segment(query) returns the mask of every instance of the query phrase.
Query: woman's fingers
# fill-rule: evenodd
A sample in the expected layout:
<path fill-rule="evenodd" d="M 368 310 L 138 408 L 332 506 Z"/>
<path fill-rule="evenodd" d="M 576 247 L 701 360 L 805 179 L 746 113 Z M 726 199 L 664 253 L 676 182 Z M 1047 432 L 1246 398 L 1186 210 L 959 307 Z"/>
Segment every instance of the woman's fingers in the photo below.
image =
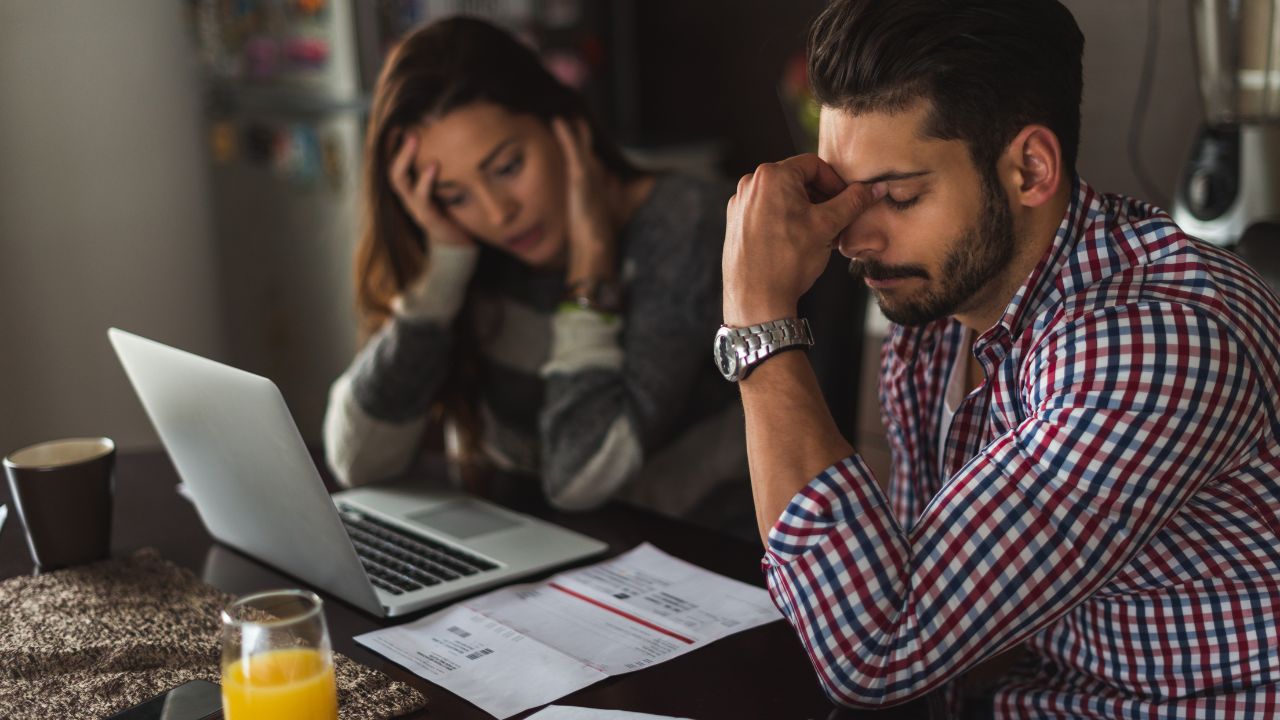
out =
<path fill-rule="evenodd" d="M 405 132 L 403 141 L 394 158 L 390 170 L 390 183 L 405 209 L 415 222 L 427 232 L 435 230 L 444 220 L 432 201 L 432 189 L 439 170 L 439 162 L 431 162 L 415 180 L 412 171 L 418 148 L 417 135 L 411 132 Z"/>
<path fill-rule="evenodd" d="M 453 245 L 470 245 L 472 240 L 436 203 L 433 197 L 434 186 L 440 171 L 440 161 L 432 160 L 415 179 L 412 171 L 417 157 L 419 140 L 416 133 L 406 130 L 389 169 L 389 180 L 404 209 L 432 243 L 440 242 Z"/>
<path fill-rule="evenodd" d="M 582 173 L 582 153 L 574 132 L 567 121 L 563 118 L 557 117 L 552 120 L 552 128 L 565 159 L 566 167 L 570 178 L 580 177 Z"/>
<path fill-rule="evenodd" d="M 576 135 L 578 143 L 579 153 L 579 158 L 594 158 L 594 154 L 592 151 L 592 134 L 590 125 L 585 117 L 581 117 L 576 120 Z"/>
<path fill-rule="evenodd" d="M 438 214 L 432 199 L 433 186 L 439 173 L 440 166 L 438 161 L 432 161 L 421 174 L 413 188 L 413 197 L 415 204 L 422 209 L 424 215 L 435 218 Z"/>
<path fill-rule="evenodd" d="M 591 127 L 586 118 L 578 118 L 577 123 L 578 154 L 583 170 L 584 177 L 593 183 L 598 182 L 604 175 L 603 167 L 593 147 L 593 139 Z"/>
<path fill-rule="evenodd" d="M 403 136 L 403 140 L 393 160 L 390 170 L 390 180 L 393 188 L 407 211 L 421 225 L 432 223 L 438 219 L 438 213 L 431 200 L 432 188 L 439 171 L 439 162 L 432 162 L 415 180 L 412 171 L 418 148 L 417 134 L 407 130 Z"/>
<path fill-rule="evenodd" d="M 566 161 L 570 179 L 592 179 L 598 175 L 599 165 L 592 146 L 592 135 L 589 123 L 585 118 L 578 118 L 571 122 L 563 118 L 553 118 L 552 127 Z"/>
<path fill-rule="evenodd" d="M 465 243 L 466 239 L 438 206 L 433 198 L 434 184 L 439 174 L 440 166 L 439 161 L 433 161 L 423 171 L 413 189 L 413 211 L 423 229 L 438 240 L 451 244 Z"/>
<path fill-rule="evenodd" d="M 410 173 L 417 150 L 417 137 L 415 133 L 405 132 L 402 136 L 402 140 L 391 164 L 389 179 L 393 189 L 406 205 L 410 202 L 413 194 L 412 181 Z"/>
<path fill-rule="evenodd" d="M 433 197 L 434 186 L 441 167 L 439 161 L 432 161 L 423 171 L 414 188 L 414 207 L 420 225 L 428 235 L 430 242 L 464 246 L 472 244 L 472 240 L 437 204 Z"/>
<path fill-rule="evenodd" d="M 615 227 L 609 193 L 609 179 L 592 146 L 592 132 L 586 118 L 553 118 L 552 127 L 561 148 L 566 164 L 569 259 L 568 278 L 573 279 L 608 276 L 615 272 L 613 261 Z"/>

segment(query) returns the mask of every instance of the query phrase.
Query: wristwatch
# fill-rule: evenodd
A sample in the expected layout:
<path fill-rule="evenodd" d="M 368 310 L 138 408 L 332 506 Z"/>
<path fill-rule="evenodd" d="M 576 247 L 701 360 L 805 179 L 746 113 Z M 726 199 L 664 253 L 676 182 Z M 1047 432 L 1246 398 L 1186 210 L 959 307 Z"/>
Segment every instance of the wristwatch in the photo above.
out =
<path fill-rule="evenodd" d="M 784 350 L 796 348 L 808 349 L 814 342 L 808 321 L 803 318 L 786 318 L 741 328 L 736 328 L 725 325 L 720 328 L 715 337 L 713 353 L 717 368 L 728 382 L 737 382 L 747 377 L 753 369 L 766 359 Z"/>

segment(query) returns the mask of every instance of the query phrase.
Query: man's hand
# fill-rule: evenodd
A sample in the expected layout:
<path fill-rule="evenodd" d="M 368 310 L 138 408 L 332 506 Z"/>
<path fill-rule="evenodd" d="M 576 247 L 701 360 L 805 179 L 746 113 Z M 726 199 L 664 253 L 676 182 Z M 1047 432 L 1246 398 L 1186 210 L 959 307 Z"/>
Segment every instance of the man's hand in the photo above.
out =
<path fill-rule="evenodd" d="M 741 327 L 795 315 L 798 298 L 810 288 L 827 265 L 833 240 L 869 206 L 885 195 L 884 185 L 846 184 L 831 167 L 815 155 L 808 154 L 761 166 L 740 180 L 736 194 L 729 200 L 722 264 L 724 291 L 724 313 L 726 325 Z"/>

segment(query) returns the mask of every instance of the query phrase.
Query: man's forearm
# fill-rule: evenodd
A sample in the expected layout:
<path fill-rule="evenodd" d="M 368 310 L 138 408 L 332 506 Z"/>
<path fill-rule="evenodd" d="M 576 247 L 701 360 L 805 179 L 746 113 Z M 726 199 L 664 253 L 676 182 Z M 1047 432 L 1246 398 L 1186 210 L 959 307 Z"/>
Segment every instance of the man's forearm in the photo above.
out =
<path fill-rule="evenodd" d="M 809 290 L 828 265 L 834 240 L 868 208 L 886 195 L 886 183 L 846 183 L 837 172 L 814 154 L 806 154 L 763 165 L 739 181 L 738 190 L 728 203 L 722 265 L 724 320 L 729 327 L 741 328 L 793 315 L 798 299 Z M 759 529 L 763 541 L 796 492 L 833 463 L 850 454 L 852 449 L 833 423 L 806 356 L 793 351 L 766 360 L 740 383 L 746 418 L 749 461 Z M 830 198 L 815 204 L 814 196 Z"/>
<path fill-rule="evenodd" d="M 757 522 L 762 541 L 767 542 L 768 533 L 796 493 L 830 465 L 853 453 L 853 449 L 840 433 L 829 412 L 806 354 L 791 350 L 768 360 L 753 371 L 740 385 L 746 420 L 747 447 Z"/>

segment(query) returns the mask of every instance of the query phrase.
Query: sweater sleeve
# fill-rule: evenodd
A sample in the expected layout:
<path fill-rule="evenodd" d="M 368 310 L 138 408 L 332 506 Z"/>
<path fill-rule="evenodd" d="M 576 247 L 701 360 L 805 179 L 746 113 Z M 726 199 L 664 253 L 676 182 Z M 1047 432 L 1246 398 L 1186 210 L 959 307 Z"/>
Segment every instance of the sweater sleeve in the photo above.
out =
<path fill-rule="evenodd" d="M 719 315 L 719 262 L 723 231 L 723 208 L 712 188 L 684 178 L 671 177 L 660 180 L 647 204 L 634 217 L 625 240 L 625 255 L 633 270 L 624 314 L 617 318 L 575 309 L 563 310 L 553 318 L 551 355 L 542 372 L 546 382 L 546 397 L 539 422 L 544 493 L 553 505 L 567 510 L 584 510 L 599 506 L 636 476 L 647 454 L 660 447 L 670 438 L 687 409 L 691 392 L 700 372 L 710 367 L 706 348 Z"/>
<path fill-rule="evenodd" d="M 478 253 L 474 247 L 433 247 L 433 259 L 422 279 L 392 302 L 393 316 L 369 341 L 331 387 L 323 427 L 326 460 L 340 483 L 351 486 L 387 478 L 403 472 L 410 464 L 422 438 L 430 408 L 447 376 L 453 340 L 450 326 L 461 307 Z"/>

